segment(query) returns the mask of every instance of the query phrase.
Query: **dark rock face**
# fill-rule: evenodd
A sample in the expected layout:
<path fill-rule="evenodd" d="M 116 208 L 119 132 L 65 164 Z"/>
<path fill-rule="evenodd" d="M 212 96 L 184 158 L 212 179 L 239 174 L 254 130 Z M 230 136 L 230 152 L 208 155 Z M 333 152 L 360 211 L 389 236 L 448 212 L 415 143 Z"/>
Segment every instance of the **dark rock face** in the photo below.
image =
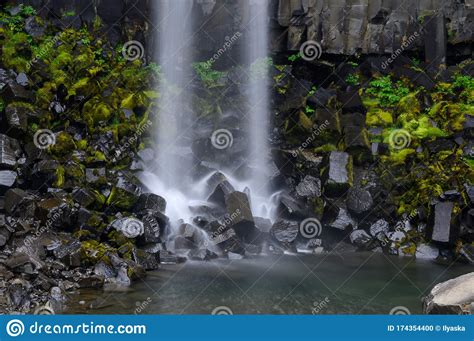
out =
<path fill-rule="evenodd" d="M 307 175 L 296 187 L 296 193 L 301 197 L 320 197 L 321 195 L 321 180 L 314 177 Z"/>

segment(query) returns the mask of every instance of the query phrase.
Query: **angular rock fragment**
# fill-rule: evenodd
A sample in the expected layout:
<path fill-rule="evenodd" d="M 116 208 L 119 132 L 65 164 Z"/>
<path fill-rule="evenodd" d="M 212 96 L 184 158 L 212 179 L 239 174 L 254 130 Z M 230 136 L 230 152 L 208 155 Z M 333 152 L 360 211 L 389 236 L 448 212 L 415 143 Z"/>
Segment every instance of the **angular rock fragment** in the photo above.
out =
<path fill-rule="evenodd" d="M 326 183 L 325 181 L 324 191 L 325 195 L 329 197 L 334 197 L 341 196 L 346 193 L 348 189 L 352 186 L 352 181 L 353 177 L 352 170 L 352 160 L 351 156 L 347 153 L 343 152 L 330 152 L 327 168 L 325 173 Z"/>
<path fill-rule="evenodd" d="M 372 208 L 374 203 L 371 195 L 369 191 L 362 189 L 358 187 L 350 188 L 347 193 L 346 204 L 349 212 L 355 216 L 362 218 L 369 214 Z"/>

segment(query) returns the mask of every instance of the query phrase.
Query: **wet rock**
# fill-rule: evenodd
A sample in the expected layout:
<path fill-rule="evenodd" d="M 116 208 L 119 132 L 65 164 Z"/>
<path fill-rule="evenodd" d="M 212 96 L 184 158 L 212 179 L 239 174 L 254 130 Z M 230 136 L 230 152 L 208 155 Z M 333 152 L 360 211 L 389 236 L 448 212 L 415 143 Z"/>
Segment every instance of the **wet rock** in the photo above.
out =
<path fill-rule="evenodd" d="M 300 200 L 296 198 L 291 197 L 291 195 L 283 194 L 279 196 L 278 215 L 279 217 L 288 218 L 304 218 L 309 214 L 308 209 L 304 203 Z"/>
<path fill-rule="evenodd" d="M 137 213 L 144 210 L 148 210 L 157 211 L 164 213 L 166 210 L 166 200 L 162 197 L 156 194 L 150 193 L 141 193 L 136 203 L 134 209 Z"/>
<path fill-rule="evenodd" d="M 11 232 L 8 228 L 4 227 L 0 227 L 0 247 L 2 247 L 6 245 L 6 244 L 9 240 L 11 236 Z"/>
<path fill-rule="evenodd" d="M 372 238 L 366 231 L 359 229 L 358 230 L 354 230 L 350 235 L 350 242 L 360 248 L 367 249 L 369 249 L 372 243 Z"/>
<path fill-rule="evenodd" d="M 369 191 L 356 187 L 349 189 L 347 194 L 346 203 L 348 209 L 350 213 L 357 217 L 362 218 L 369 214 L 372 207 L 374 203 L 371 195 Z"/>
<path fill-rule="evenodd" d="M 16 136 L 20 136 L 25 133 L 26 133 L 28 125 L 28 116 L 27 114 L 28 110 L 26 107 L 16 104 L 9 104 L 5 109 L 6 122 L 9 128 L 9 132 Z"/>
<path fill-rule="evenodd" d="M 3 169 L 7 168 L 8 169 L 15 167 L 18 159 L 21 155 L 21 150 L 20 145 L 18 141 L 3 134 L 0 134 L 0 167 Z"/>
<path fill-rule="evenodd" d="M 207 200 L 208 202 L 216 204 L 222 207 L 225 207 L 225 201 L 227 196 L 231 193 L 235 191 L 234 187 L 226 180 L 222 180 L 224 181 L 219 182 L 214 189 L 210 195 Z"/>
<path fill-rule="evenodd" d="M 372 156 L 371 145 L 369 141 L 369 136 L 367 130 L 362 127 L 358 127 L 353 126 L 349 127 L 344 127 L 344 141 L 346 148 L 345 150 L 353 157 L 354 163 L 359 165 L 364 164 L 372 160 Z"/>
<path fill-rule="evenodd" d="M 94 271 L 93 269 L 94 274 L 102 277 L 106 280 L 116 277 L 116 272 L 112 266 L 102 261 L 99 261 L 94 267 Z"/>
<path fill-rule="evenodd" d="M 24 28 L 27 33 L 34 38 L 36 38 L 40 37 L 44 34 L 45 30 L 45 29 L 36 16 L 31 16 L 25 20 L 25 26 Z M 27 85 L 27 83 L 25 84 L 19 83 L 25 86 Z"/>
<path fill-rule="evenodd" d="M 432 39 L 424 39 L 425 45 L 425 55 L 426 63 L 430 64 L 433 68 L 437 69 L 440 64 L 446 64 L 447 46 L 447 42 L 446 21 L 444 15 L 436 14 L 429 14 L 424 17 L 423 25 L 423 29 L 426 37 L 432 37 Z"/>
<path fill-rule="evenodd" d="M 86 182 L 90 184 L 97 185 L 102 185 L 107 183 L 107 176 L 106 169 L 104 168 L 87 168 L 85 173 L 86 177 Z"/>
<path fill-rule="evenodd" d="M 347 153 L 343 152 L 331 152 L 329 158 L 326 172 L 325 176 L 326 180 L 324 190 L 325 195 L 329 197 L 333 197 L 342 196 L 352 185 L 352 160 L 351 156 Z"/>
<path fill-rule="evenodd" d="M 463 260 L 468 264 L 474 265 L 474 245 L 466 245 L 468 244 L 464 245 L 460 248 L 459 253 Z"/>
<path fill-rule="evenodd" d="M 271 220 L 269 219 L 258 217 L 254 217 L 255 225 L 257 229 L 261 232 L 266 233 L 270 232 L 272 225 Z"/>
<path fill-rule="evenodd" d="M 66 266 L 73 267 L 79 267 L 81 264 L 81 252 L 80 254 L 81 245 L 79 241 L 75 240 L 63 244 L 54 250 L 53 253 L 57 259 L 60 259 Z"/>
<path fill-rule="evenodd" d="M 27 200 L 32 198 L 30 194 L 23 190 L 19 188 L 12 188 L 14 189 L 9 189 L 5 194 L 5 201 L 4 208 L 7 213 L 11 215 L 14 215 L 17 209 L 18 208 L 19 208 L 21 204 Z"/>
<path fill-rule="evenodd" d="M 431 291 L 429 295 L 423 299 L 423 314 L 456 314 L 458 315 L 472 314 L 471 308 L 474 303 L 474 273 L 469 273 L 436 285 Z"/>
<path fill-rule="evenodd" d="M 33 167 L 31 175 L 32 179 L 32 188 L 39 190 L 45 190 L 50 187 L 57 183 L 58 179 L 58 170 L 60 167 L 60 162 L 53 160 L 43 160 L 36 163 Z"/>
<path fill-rule="evenodd" d="M 140 220 L 136 218 L 131 217 L 127 218 L 123 218 L 117 219 L 112 222 L 110 226 L 116 230 L 122 232 L 125 237 L 130 238 L 135 238 L 144 234 L 144 223 Z"/>
<path fill-rule="evenodd" d="M 18 176 L 17 172 L 8 170 L 2 170 L 4 171 L 0 171 L 0 195 L 3 195 L 9 188 L 13 186 L 16 181 Z"/>
<path fill-rule="evenodd" d="M 80 277 L 77 281 L 77 283 L 80 289 L 84 289 L 88 288 L 93 289 L 98 289 L 103 287 L 104 285 L 104 277 L 95 275 L 85 275 L 87 276 Z"/>
<path fill-rule="evenodd" d="M 324 220 L 327 222 L 327 225 L 333 228 L 344 231 L 348 228 L 357 226 L 356 222 L 351 218 L 346 209 L 338 207 L 334 207 L 337 212 L 332 212 L 329 214 L 325 214 Z"/>
<path fill-rule="evenodd" d="M 111 192 L 107 200 L 107 204 L 110 206 L 114 206 L 120 209 L 131 210 L 136 203 L 141 193 L 141 189 L 138 185 L 138 180 L 132 175 L 119 174 L 116 183 Z"/>
<path fill-rule="evenodd" d="M 386 220 L 382 219 L 380 219 L 378 220 L 370 226 L 370 233 L 373 237 L 377 237 L 380 234 L 387 234 L 389 231 L 389 224 Z"/>
<path fill-rule="evenodd" d="M 31 301 L 30 292 L 31 294 L 31 285 L 28 281 L 21 279 L 17 278 L 12 280 L 8 283 L 7 290 L 7 294 L 12 306 L 16 310 L 25 312 L 29 310 Z"/>
<path fill-rule="evenodd" d="M 17 83 L 13 81 L 7 81 L 3 88 L 2 97 L 10 102 L 30 102 L 30 103 L 34 102 L 35 97 L 33 93 L 29 91 L 27 91 L 24 87 Z"/>
<path fill-rule="evenodd" d="M 322 87 L 318 87 L 318 88 L 307 100 L 307 104 L 317 108 L 326 108 L 330 99 L 337 96 L 336 91 L 331 89 L 326 89 Z"/>
<path fill-rule="evenodd" d="M 72 194 L 73 200 L 80 204 L 82 206 L 86 208 L 92 205 L 95 201 L 95 197 L 93 193 L 89 190 L 84 188 L 77 188 L 72 191 Z"/>
<path fill-rule="evenodd" d="M 273 225 L 270 232 L 272 237 L 276 239 L 276 240 L 284 245 L 288 245 L 294 242 L 298 236 L 299 230 L 299 224 L 295 222 L 287 220 L 277 220 Z"/>
<path fill-rule="evenodd" d="M 196 260 L 205 261 L 213 259 L 218 258 L 218 255 L 211 251 L 206 249 L 194 249 L 189 252 L 188 257 L 193 260 Z"/>
<path fill-rule="evenodd" d="M 170 252 L 165 250 L 161 250 L 159 253 L 160 263 L 163 264 L 177 264 L 182 263 L 186 261 L 186 258 L 175 255 Z"/>
<path fill-rule="evenodd" d="M 257 231 L 255 225 L 248 197 L 246 193 L 236 191 L 229 194 L 226 199 L 226 208 L 227 212 L 230 217 L 235 217 L 230 221 L 229 227 L 233 228 L 239 237 L 245 240 L 250 243 L 255 236 Z"/>
<path fill-rule="evenodd" d="M 428 238 L 436 242 L 447 243 L 451 243 L 455 241 L 459 233 L 459 226 L 451 223 L 453 210 L 454 208 L 454 203 L 449 201 L 443 202 L 438 202 L 432 205 L 432 213 L 428 220 L 428 224 L 427 228 Z"/>
<path fill-rule="evenodd" d="M 133 256 L 133 260 L 144 269 L 147 271 L 155 270 L 159 269 L 159 265 L 160 263 L 158 254 L 151 254 L 145 251 L 138 249 L 139 250 L 134 250 L 132 254 Z"/>
<path fill-rule="evenodd" d="M 426 244 L 421 244 L 417 246 L 416 254 L 415 255 L 417 259 L 435 260 L 437 258 L 439 251 L 436 247 Z"/>
<path fill-rule="evenodd" d="M 321 183 L 320 179 L 308 175 L 304 177 L 304 178 L 296 187 L 296 192 L 298 196 L 306 198 L 307 197 L 320 197 L 321 195 Z"/>

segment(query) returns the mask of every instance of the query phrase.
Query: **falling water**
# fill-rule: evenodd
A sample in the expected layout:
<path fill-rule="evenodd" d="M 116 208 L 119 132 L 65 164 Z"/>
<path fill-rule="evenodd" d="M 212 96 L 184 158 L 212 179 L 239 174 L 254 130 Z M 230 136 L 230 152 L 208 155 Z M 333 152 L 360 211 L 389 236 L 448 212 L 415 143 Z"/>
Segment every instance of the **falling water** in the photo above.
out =
<path fill-rule="evenodd" d="M 159 44 L 158 57 L 163 77 L 160 84 L 160 99 L 159 120 L 157 136 L 158 140 L 158 169 L 157 173 L 164 186 L 175 190 L 182 189 L 182 185 L 188 185 L 186 170 L 190 169 L 186 155 L 187 147 L 191 132 L 187 123 L 190 118 L 190 103 L 186 100 L 189 98 L 190 50 L 191 44 L 190 39 L 192 22 L 191 17 L 192 1 L 161 0 L 157 11 L 159 30 Z"/>
<path fill-rule="evenodd" d="M 252 208 L 255 214 L 261 216 L 270 217 L 271 203 L 269 199 L 270 195 L 269 180 L 271 176 L 270 164 L 270 149 L 268 140 L 269 128 L 269 111 L 268 76 L 267 60 L 268 52 L 268 0 L 249 0 L 249 19 L 247 34 L 247 41 L 245 51 L 245 58 L 250 67 L 249 83 L 247 87 L 248 125 L 250 139 L 249 158 L 249 164 L 251 168 L 251 175 L 249 181 L 249 185 L 252 196 Z"/>

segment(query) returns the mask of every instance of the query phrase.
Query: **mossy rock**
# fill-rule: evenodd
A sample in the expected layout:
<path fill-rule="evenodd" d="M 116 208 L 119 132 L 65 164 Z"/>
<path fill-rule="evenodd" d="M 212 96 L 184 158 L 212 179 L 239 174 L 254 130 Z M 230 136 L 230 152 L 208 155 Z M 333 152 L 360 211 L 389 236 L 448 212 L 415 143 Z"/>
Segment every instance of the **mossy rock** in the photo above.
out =
<path fill-rule="evenodd" d="M 68 133 L 63 131 L 63 132 L 58 133 L 56 136 L 55 144 L 51 147 L 51 152 L 55 155 L 59 157 L 63 157 L 67 155 L 70 155 L 76 148 L 76 146 L 73 138 Z"/>
<path fill-rule="evenodd" d="M 385 111 L 381 109 L 373 109 L 375 110 L 368 111 L 366 118 L 366 123 L 368 127 L 387 127 L 392 125 L 393 123 L 393 118 L 391 113 L 387 111 Z"/>

